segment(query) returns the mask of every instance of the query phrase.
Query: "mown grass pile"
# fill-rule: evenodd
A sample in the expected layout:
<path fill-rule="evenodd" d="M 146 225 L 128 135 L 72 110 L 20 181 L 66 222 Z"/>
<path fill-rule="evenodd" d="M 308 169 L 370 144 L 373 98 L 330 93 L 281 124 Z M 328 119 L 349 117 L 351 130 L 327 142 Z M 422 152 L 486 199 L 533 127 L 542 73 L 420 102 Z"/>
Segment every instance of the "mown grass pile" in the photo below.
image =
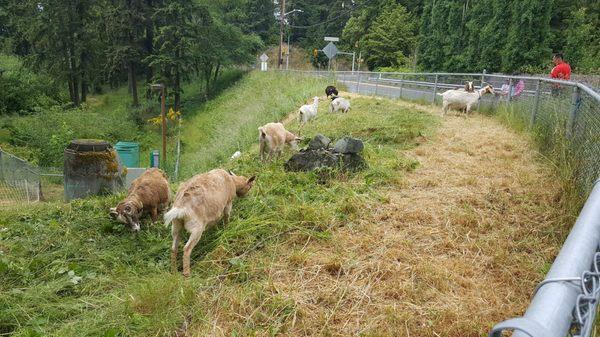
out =
<path fill-rule="evenodd" d="M 212 161 L 208 154 L 229 153 L 229 147 L 248 144 L 241 158 L 224 166 L 239 174 L 258 174 L 257 183 L 249 196 L 235 202 L 231 221 L 226 227 L 220 224 L 204 234 L 192 257 L 192 277 L 188 279 L 169 273 L 170 230 L 158 224 L 143 227 L 140 235 L 134 236 L 121 225 L 111 222 L 107 210 L 119 200 L 118 196 L 72 202 L 67 205 L 40 205 L 3 212 L 0 216 L 0 333 L 22 336 L 126 336 L 171 335 L 203 327 L 217 329 L 211 324 L 213 305 L 206 299 L 218 294 L 217 289 L 241 284 L 240 302 L 249 291 L 259 297 L 265 287 L 258 282 L 268 276 L 253 272 L 276 257 L 265 253 L 279 241 L 305 242 L 309 240 L 328 241 L 334 228 L 353 224 L 362 216 L 366 205 L 386 200 L 381 190 L 401 183 L 401 172 L 413 170 L 419 164 L 403 156 L 401 150 L 417 145 L 433 128 L 436 119 L 427 114 L 401 107 L 389 101 L 360 98 L 353 100 L 350 114 L 327 115 L 325 103 L 321 105 L 319 118 L 303 130 L 306 136 L 322 133 L 334 139 L 349 134 L 364 139 L 364 154 L 370 168 L 357 174 L 332 171 L 304 173 L 285 173 L 282 168 L 283 160 L 265 164 L 259 162 L 255 145 L 250 144 L 256 129 L 246 134 L 242 126 L 259 122 L 256 112 L 277 119 L 293 109 L 284 107 L 299 105 L 313 93 L 312 89 L 293 97 L 279 97 L 271 90 L 285 79 L 258 74 L 248 80 L 263 83 L 263 90 L 254 90 L 255 110 L 244 109 L 242 105 L 230 105 L 235 96 L 241 101 L 245 93 L 235 90 L 231 96 L 216 101 L 213 110 L 227 115 L 222 124 L 215 122 L 217 116 L 200 114 L 186 123 L 197 126 L 197 132 L 189 131 L 188 142 L 196 135 L 212 135 L 211 141 L 204 140 L 202 148 L 187 154 L 186 162 L 199 170 Z M 293 305 L 284 297 L 268 297 L 255 305 L 273 313 L 264 320 L 262 330 L 274 334 L 290 322 Z M 248 326 L 229 333 L 247 334 L 257 330 L 258 326 Z M 232 137 L 238 130 L 240 140 L 223 138 L 226 131 Z M 236 302 L 217 307 L 228 308 L 234 313 Z M 250 256 L 260 257 L 257 262 L 249 263 Z M 271 100 L 261 98 L 268 93 Z M 194 173 L 188 165 L 187 174 Z M 233 122 L 229 129 L 225 121 Z M 203 329 L 201 334 L 212 333 Z"/>

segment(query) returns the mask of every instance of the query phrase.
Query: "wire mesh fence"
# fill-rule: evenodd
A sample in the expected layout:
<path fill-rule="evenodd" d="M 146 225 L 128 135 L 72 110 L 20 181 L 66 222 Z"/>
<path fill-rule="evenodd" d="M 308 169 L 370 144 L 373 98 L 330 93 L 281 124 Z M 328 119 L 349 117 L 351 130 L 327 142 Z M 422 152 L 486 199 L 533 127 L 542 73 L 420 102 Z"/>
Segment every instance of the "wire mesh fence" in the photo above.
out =
<path fill-rule="evenodd" d="M 5 204 L 24 202 L 36 202 L 40 200 L 41 194 L 39 172 L 32 166 L 24 160 L 17 157 L 0 149 L 0 205 Z"/>
<path fill-rule="evenodd" d="M 551 153 L 553 157 L 569 165 L 582 195 L 590 192 L 593 184 L 600 175 L 600 142 L 600 95 L 594 89 L 578 83 L 536 77 L 478 73 L 393 73 L 371 72 L 316 72 L 306 72 L 307 74 L 331 78 L 332 82 L 344 85 L 349 92 L 441 105 L 442 101 L 440 94 L 447 90 L 464 88 L 465 82 L 472 81 L 476 91 L 490 84 L 494 89 L 494 94 L 482 94 L 477 104 L 477 109 L 483 112 L 510 114 L 533 132 L 543 152 Z"/>

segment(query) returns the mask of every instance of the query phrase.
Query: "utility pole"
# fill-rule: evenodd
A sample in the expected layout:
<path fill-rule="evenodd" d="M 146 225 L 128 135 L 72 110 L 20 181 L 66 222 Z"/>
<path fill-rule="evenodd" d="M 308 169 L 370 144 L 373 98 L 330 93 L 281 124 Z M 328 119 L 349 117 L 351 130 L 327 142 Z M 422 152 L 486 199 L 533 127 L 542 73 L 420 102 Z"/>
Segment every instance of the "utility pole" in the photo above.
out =
<path fill-rule="evenodd" d="M 278 69 L 282 69 L 283 62 L 282 55 L 282 50 L 283 38 L 284 30 L 285 10 L 285 0 L 279 0 L 280 2 L 280 39 L 279 43 L 278 64 Z"/>

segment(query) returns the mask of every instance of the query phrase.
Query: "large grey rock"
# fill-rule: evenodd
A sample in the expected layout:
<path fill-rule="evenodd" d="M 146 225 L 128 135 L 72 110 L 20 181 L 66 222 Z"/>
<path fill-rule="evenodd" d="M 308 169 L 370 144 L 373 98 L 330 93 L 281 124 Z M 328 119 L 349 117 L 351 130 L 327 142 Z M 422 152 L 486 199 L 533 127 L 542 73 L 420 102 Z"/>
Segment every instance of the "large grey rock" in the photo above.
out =
<path fill-rule="evenodd" d="M 354 153 L 349 153 L 347 154 L 343 154 L 342 157 L 342 169 L 353 172 L 361 170 L 367 168 L 367 164 L 363 157 L 361 155 Z"/>
<path fill-rule="evenodd" d="M 356 154 L 363 150 L 364 146 L 363 142 L 359 139 L 353 138 L 347 136 L 337 141 L 334 146 L 334 152 L 346 154 L 351 153 Z"/>
<path fill-rule="evenodd" d="M 323 149 L 319 150 L 306 150 L 295 154 L 284 164 L 284 168 L 289 171 L 310 171 L 324 167 L 337 167 L 339 160 L 339 155 Z"/>
<path fill-rule="evenodd" d="M 312 150 L 325 149 L 328 147 L 331 142 L 331 140 L 325 136 L 321 134 L 318 134 L 309 142 L 308 149 Z"/>

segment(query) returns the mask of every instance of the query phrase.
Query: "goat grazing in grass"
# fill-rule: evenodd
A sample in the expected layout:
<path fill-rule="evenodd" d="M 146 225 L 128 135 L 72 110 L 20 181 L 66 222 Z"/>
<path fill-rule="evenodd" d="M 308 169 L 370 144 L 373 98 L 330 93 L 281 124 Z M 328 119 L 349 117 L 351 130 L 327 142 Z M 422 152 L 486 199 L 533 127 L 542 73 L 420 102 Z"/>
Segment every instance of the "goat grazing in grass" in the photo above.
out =
<path fill-rule="evenodd" d="M 178 190 L 173 206 L 164 216 L 166 226 L 171 223 L 173 240 L 171 250 L 171 267 L 173 272 L 177 272 L 177 259 L 181 230 L 184 228 L 191 234 L 183 250 L 183 276 L 190 276 L 190 259 L 191 253 L 205 229 L 213 225 L 223 218 L 225 224 L 229 222 L 233 199 L 237 196 L 241 197 L 245 196 L 254 184 L 255 175 L 248 179 L 242 176 L 237 176 L 230 172 L 220 169 L 215 169 L 203 174 L 198 174 L 182 184 Z"/>
<path fill-rule="evenodd" d="M 304 105 L 300 107 L 299 111 L 300 123 L 303 124 L 307 123 L 310 120 L 316 118 L 316 117 L 318 110 L 318 104 L 319 98 L 315 96 L 313 99 L 313 103 L 308 105 Z"/>
<path fill-rule="evenodd" d="M 482 95 L 489 93 L 494 94 L 494 88 L 490 85 L 486 85 L 486 86 L 474 92 L 467 92 L 463 90 L 449 90 L 443 93 L 439 93 L 437 94 L 443 97 L 442 115 L 443 117 L 449 108 L 458 108 L 460 109 L 465 108 L 467 114 L 470 113 L 472 107 L 480 100 Z"/>
<path fill-rule="evenodd" d="M 337 97 L 335 98 L 334 98 L 330 105 L 330 107 L 329 111 L 332 112 L 336 112 L 340 110 L 340 109 L 345 113 L 347 113 L 350 107 L 350 101 L 342 97 Z"/>
<path fill-rule="evenodd" d="M 335 97 L 339 96 L 338 95 L 338 91 L 335 86 L 327 86 L 325 90 L 326 96 L 329 97 L 331 96 L 332 101 Z"/>
<path fill-rule="evenodd" d="M 170 193 L 168 179 L 164 172 L 156 168 L 152 168 L 147 170 L 139 177 L 134 180 L 130 186 L 128 196 L 115 207 L 110 209 L 110 216 L 120 222 L 128 225 L 132 230 L 136 232 L 140 230 L 140 218 L 145 214 L 150 214 L 152 221 L 156 221 L 158 217 L 158 213 L 168 206 Z"/>
<path fill-rule="evenodd" d="M 261 160 L 270 160 L 275 153 L 279 157 L 285 144 L 289 144 L 296 151 L 298 147 L 297 142 L 302 139 L 296 136 L 292 132 L 287 131 L 282 123 L 269 123 L 259 128 L 259 151 Z"/>

